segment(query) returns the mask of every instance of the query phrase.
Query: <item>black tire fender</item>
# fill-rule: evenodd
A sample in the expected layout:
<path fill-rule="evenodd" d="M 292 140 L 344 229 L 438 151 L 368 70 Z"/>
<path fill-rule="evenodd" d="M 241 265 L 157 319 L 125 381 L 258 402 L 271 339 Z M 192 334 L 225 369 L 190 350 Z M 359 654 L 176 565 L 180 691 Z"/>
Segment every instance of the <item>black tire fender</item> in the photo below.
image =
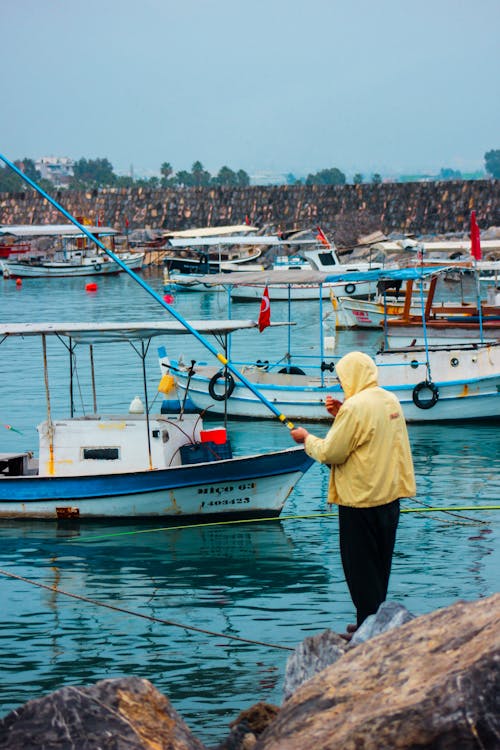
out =
<path fill-rule="evenodd" d="M 286 374 L 305 375 L 304 371 L 298 367 L 294 366 L 286 366 L 278 371 L 278 373 L 282 374 Z"/>
<path fill-rule="evenodd" d="M 416 406 L 421 409 L 430 409 L 436 404 L 439 398 L 439 391 L 436 385 L 431 381 L 426 380 L 419 383 L 414 387 L 412 395 L 413 401 Z M 421 399 L 420 395 L 422 391 L 430 391 L 432 395 L 430 399 Z"/>
<path fill-rule="evenodd" d="M 95 271 L 99 272 L 101 269 L 101 265 L 100 263 L 96 263 L 94 266 Z"/>
<path fill-rule="evenodd" d="M 356 289 L 356 288 L 355 284 L 351 283 L 349 283 L 345 285 L 344 290 L 347 295 L 350 295 L 354 293 Z"/>
<path fill-rule="evenodd" d="M 235 382 L 233 377 L 230 372 L 221 370 L 213 375 L 209 382 L 208 391 L 212 399 L 216 401 L 224 401 L 230 398 L 234 390 Z M 226 386 L 224 391 L 221 395 L 215 391 L 215 385 L 220 379 L 224 380 Z"/>

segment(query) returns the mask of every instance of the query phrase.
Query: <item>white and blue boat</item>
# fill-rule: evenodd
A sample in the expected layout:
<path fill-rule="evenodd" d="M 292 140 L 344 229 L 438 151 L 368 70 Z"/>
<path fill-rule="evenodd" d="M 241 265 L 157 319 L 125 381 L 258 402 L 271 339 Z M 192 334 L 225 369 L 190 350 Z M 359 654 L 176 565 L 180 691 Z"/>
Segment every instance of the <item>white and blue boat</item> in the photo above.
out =
<path fill-rule="evenodd" d="M 150 412 L 145 364 L 151 337 L 186 332 L 178 321 L 131 323 L 32 323 L 0 325 L 0 344 L 9 338 L 38 336 L 42 341 L 47 408 L 46 419 L 37 427 L 39 437 L 38 456 L 35 451 L 0 453 L 0 518 L 29 519 L 169 518 L 182 522 L 194 520 L 272 517 L 278 516 L 295 485 L 313 463 L 301 447 L 233 457 L 225 429 L 204 430 L 200 415 L 181 412 L 175 414 Z M 129 342 L 143 361 L 143 398 L 134 397 L 127 412 L 110 415 L 97 413 L 92 353 L 90 359 L 94 411 L 76 416 L 72 388 L 76 352 L 98 344 L 109 345 L 114 342 Z M 47 362 L 47 336 L 61 340 L 70 353 L 70 417 L 58 418 L 52 412 Z M 257 326 L 253 321 L 193 321 L 190 325 L 201 333 L 228 333 L 236 328 Z"/>

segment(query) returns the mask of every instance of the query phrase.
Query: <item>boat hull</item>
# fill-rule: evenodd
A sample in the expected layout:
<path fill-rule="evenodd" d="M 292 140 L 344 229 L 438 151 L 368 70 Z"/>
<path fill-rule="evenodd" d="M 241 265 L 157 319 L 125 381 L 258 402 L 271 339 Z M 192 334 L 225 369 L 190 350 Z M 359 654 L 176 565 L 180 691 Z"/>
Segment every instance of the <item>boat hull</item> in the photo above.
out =
<path fill-rule="evenodd" d="M 71 519 L 162 517 L 180 520 L 237 517 L 277 517 L 296 483 L 313 462 L 302 449 L 295 448 L 266 454 L 195 464 L 168 469 L 127 473 L 68 477 L 4 476 L 0 477 L 0 518 L 51 519 Z"/>
<path fill-rule="evenodd" d="M 47 261 L 37 264 L 26 261 L 5 261 L 0 264 L 5 277 L 31 278 L 97 276 L 115 274 L 122 272 L 123 268 L 113 260 L 76 264 L 52 261 Z M 121 259 L 128 269 L 135 270 L 141 270 L 144 260 L 144 254 L 134 254 L 136 256 Z"/>

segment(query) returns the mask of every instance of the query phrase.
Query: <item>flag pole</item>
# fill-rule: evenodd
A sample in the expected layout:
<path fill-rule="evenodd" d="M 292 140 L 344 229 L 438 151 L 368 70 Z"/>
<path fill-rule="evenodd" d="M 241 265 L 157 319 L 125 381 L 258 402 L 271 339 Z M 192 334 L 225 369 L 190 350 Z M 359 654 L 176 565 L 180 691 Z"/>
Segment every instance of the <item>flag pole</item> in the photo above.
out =
<path fill-rule="evenodd" d="M 290 430 L 294 429 L 294 425 L 274 404 L 267 400 L 263 394 L 220 352 L 186 320 L 129 267 L 112 251 L 107 247 L 84 226 L 77 221 L 70 213 L 30 178 L 21 171 L 17 166 L 0 152 L 0 159 L 24 181 L 47 200 L 85 235 L 100 248 L 163 307 L 191 334 L 206 348 L 237 378 Z"/>

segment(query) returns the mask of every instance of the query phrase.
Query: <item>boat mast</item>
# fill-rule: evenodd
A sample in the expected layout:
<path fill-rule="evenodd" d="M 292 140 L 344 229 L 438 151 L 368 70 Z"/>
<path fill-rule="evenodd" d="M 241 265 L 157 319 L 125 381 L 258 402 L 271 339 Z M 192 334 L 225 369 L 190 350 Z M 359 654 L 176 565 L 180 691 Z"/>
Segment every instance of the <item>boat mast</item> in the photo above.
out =
<path fill-rule="evenodd" d="M 54 467 L 54 446 L 53 442 L 54 430 L 51 414 L 50 394 L 49 385 L 48 373 L 47 354 L 46 335 L 42 334 L 43 365 L 44 369 L 44 376 L 46 396 L 47 416 L 47 432 L 49 440 L 49 461 L 48 472 L 49 476 L 53 476 L 55 472 Z"/>

